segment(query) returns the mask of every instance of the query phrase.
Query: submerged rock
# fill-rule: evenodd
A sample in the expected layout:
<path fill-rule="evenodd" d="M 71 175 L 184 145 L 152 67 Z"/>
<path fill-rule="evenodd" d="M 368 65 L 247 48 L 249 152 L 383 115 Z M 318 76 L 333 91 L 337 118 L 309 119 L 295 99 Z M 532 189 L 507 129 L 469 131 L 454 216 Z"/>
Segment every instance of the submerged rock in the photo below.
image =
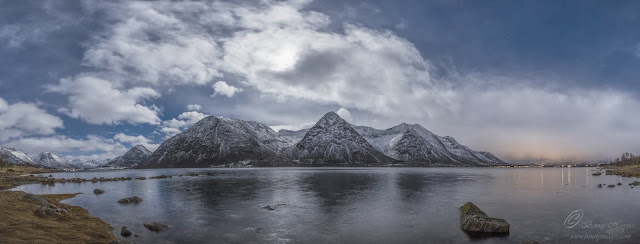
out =
<path fill-rule="evenodd" d="M 132 196 L 134 197 L 126 198 L 118 200 L 118 203 L 124 204 L 135 203 L 139 203 L 143 201 L 143 199 L 137 196 Z"/>
<path fill-rule="evenodd" d="M 606 187 L 614 188 L 616 186 L 614 185 L 609 185 Z"/>
<path fill-rule="evenodd" d="M 121 230 L 121 235 L 127 237 L 125 236 L 129 236 L 133 233 L 125 226 L 123 226 Z"/>
<path fill-rule="evenodd" d="M 286 206 L 286 204 L 277 204 L 275 205 L 268 205 L 262 208 L 272 211 L 275 210 L 283 206 Z"/>
<path fill-rule="evenodd" d="M 148 229 L 155 232 L 161 232 L 167 230 L 169 227 L 169 225 L 163 223 L 153 222 L 151 223 L 144 223 L 144 226 Z"/>
<path fill-rule="evenodd" d="M 510 225 L 503 219 L 489 217 L 487 214 L 480 210 L 477 206 L 470 202 L 468 202 L 461 207 L 460 208 L 461 214 L 460 225 L 461 229 L 470 234 L 475 235 L 507 235 L 509 232 Z"/>
<path fill-rule="evenodd" d="M 99 189 L 95 189 L 94 188 L 93 193 L 97 195 L 99 194 L 103 194 L 105 192 L 103 190 Z"/>

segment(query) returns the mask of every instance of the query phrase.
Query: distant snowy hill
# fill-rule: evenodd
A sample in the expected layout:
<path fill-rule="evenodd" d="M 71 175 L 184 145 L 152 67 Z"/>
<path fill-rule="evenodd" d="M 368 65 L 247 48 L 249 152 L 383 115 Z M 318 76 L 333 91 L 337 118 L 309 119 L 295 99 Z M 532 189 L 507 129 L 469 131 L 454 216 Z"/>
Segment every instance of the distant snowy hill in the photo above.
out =
<path fill-rule="evenodd" d="M 153 154 L 148 149 L 141 145 L 136 145 L 123 155 L 115 158 L 107 164 L 108 166 L 125 167 L 134 167 L 142 163 L 146 162 L 149 157 Z"/>
<path fill-rule="evenodd" d="M 105 165 L 111 161 L 111 159 L 107 159 L 103 160 L 99 159 L 95 159 L 85 160 L 75 159 L 70 162 L 70 164 L 74 166 L 74 168 L 86 169 L 90 169 L 100 167 Z"/>

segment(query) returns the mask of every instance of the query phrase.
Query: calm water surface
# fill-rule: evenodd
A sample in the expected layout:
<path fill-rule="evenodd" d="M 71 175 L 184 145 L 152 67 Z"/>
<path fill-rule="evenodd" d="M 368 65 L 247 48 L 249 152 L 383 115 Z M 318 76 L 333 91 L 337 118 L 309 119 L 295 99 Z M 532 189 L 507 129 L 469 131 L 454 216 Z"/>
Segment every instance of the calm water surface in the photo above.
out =
<path fill-rule="evenodd" d="M 640 238 L 640 187 L 631 188 L 628 184 L 635 179 L 612 176 L 592 176 L 594 168 L 301 168 L 248 168 L 244 169 L 167 169 L 98 171 L 52 174 L 57 178 L 130 177 L 212 172 L 214 176 L 207 176 L 116 182 L 44 185 L 24 185 L 13 189 L 39 194 L 70 193 L 85 193 L 63 202 L 85 208 L 114 227 L 114 235 L 126 240 L 139 243 L 156 243 L 163 240 L 173 243 L 469 243 L 517 243 L 531 239 L 547 243 L 586 243 L 584 239 L 571 239 L 573 235 L 591 235 L 601 243 L 637 243 Z M 458 207 L 471 200 L 489 215 L 506 219 L 511 225 L 510 236 L 479 239 L 471 239 L 458 227 L 460 215 Z M 167 232 L 154 233 L 145 229 L 142 224 L 151 221 L 166 222 L 172 226 Z M 582 210 L 582 220 L 572 228 L 565 227 L 565 220 L 574 210 Z M 119 205 L 116 200 L 134 195 L 141 196 L 145 200 L 137 205 Z M 123 224 L 141 237 L 122 238 L 118 233 Z M 615 184 L 619 182 L 624 185 L 613 188 L 597 188 L 597 184 Z M 91 192 L 97 188 L 105 190 L 103 195 L 95 195 Z M 273 211 L 262 208 L 268 205 L 280 205 Z M 606 236 L 615 236 L 623 240 L 608 240 Z"/>

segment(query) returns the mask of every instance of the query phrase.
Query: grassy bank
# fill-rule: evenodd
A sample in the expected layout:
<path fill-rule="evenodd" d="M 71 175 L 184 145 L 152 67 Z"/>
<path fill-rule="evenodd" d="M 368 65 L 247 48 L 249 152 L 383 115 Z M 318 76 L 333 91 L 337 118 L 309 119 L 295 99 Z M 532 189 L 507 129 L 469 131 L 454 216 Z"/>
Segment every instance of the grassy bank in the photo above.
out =
<path fill-rule="evenodd" d="M 640 177 L 640 165 L 624 165 L 620 166 L 609 166 L 605 167 L 607 176 L 608 175 L 617 175 L 625 177 Z"/>
<path fill-rule="evenodd" d="M 96 217 L 90 216 L 88 211 L 83 208 L 60 203 L 64 199 L 75 197 L 78 194 L 67 194 L 41 195 L 42 199 L 38 197 L 24 197 L 28 194 L 24 192 L 0 191 L 0 243 L 109 243 L 116 239 L 111 232 L 112 228 L 110 225 Z M 43 177 L 27 176 L 20 176 L 25 175 L 52 172 L 44 169 L 25 167 L 1 165 L 0 170 L 0 190 L 6 190 L 23 184 L 36 183 L 47 183 L 48 179 Z M 43 209 L 43 205 L 63 211 L 61 213 L 45 214 L 37 209 Z"/>

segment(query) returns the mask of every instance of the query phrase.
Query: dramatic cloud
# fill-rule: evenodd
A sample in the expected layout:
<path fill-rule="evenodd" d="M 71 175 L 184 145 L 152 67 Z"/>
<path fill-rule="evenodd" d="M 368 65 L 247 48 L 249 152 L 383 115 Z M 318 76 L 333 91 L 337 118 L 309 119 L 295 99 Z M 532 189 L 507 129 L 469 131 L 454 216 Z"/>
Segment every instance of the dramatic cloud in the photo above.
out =
<path fill-rule="evenodd" d="M 152 141 L 141 135 L 135 136 L 133 136 L 127 135 L 123 133 L 119 133 L 115 135 L 113 139 L 124 143 L 129 143 L 131 146 L 142 145 L 146 148 L 152 152 L 156 150 L 159 145 L 160 144 L 153 144 Z"/>
<path fill-rule="evenodd" d="M 309 1 L 287 1 L 282 2 L 264 2 L 254 6 L 226 3 L 125 3 L 109 11 L 118 22 L 86 52 L 85 61 L 88 65 L 118 73 L 133 73 L 137 80 L 153 84 L 206 84 L 213 78 L 228 74 L 260 96 L 275 96 L 283 107 L 291 106 L 286 101 L 301 99 L 314 102 L 310 106 L 330 104 L 352 108 L 373 118 L 368 124 L 379 127 L 390 126 L 405 121 L 423 124 L 441 134 L 452 134 L 471 146 L 497 152 L 502 156 L 520 158 L 546 151 L 555 158 L 585 156 L 603 158 L 606 150 L 592 142 L 603 136 L 609 141 L 616 141 L 618 151 L 631 142 L 615 134 L 637 128 L 624 122 L 601 118 L 601 113 L 616 118 L 626 116 L 625 109 L 635 106 L 637 102 L 633 97 L 618 91 L 581 90 L 574 92 L 536 87 L 538 81 L 482 75 L 449 72 L 448 76 L 436 75 L 439 69 L 426 59 L 413 43 L 388 30 L 373 29 L 357 24 L 338 24 L 338 29 L 330 28 L 331 20 L 326 14 L 304 9 Z M 192 119 L 178 118 L 162 122 L 160 131 L 169 137 L 191 124 Z M 242 90 L 223 81 L 213 84 L 214 94 L 232 97 Z M 298 128 L 311 122 L 295 125 L 279 125 L 272 128 Z M 340 110 L 341 116 L 353 121 L 347 110 Z"/>
<path fill-rule="evenodd" d="M 153 124 L 157 124 L 161 121 L 158 116 L 158 108 L 153 105 L 146 106 L 141 103 L 146 99 L 159 97 L 159 95 L 154 89 L 145 87 L 136 87 L 128 89 L 117 89 L 110 81 L 88 75 L 84 75 L 71 79 L 62 79 L 58 85 L 47 86 L 48 90 L 51 91 L 69 95 L 69 108 L 61 111 L 74 118 L 80 118 L 92 124 L 114 124 L 124 121 L 134 124 L 146 123 Z"/>
<path fill-rule="evenodd" d="M 633 113 L 640 103 L 636 94 L 621 89 L 574 86 L 549 72 L 535 72 L 535 77 L 514 69 L 483 70 L 475 65 L 469 70 L 467 59 L 492 65 L 496 60 L 538 50 L 528 49 L 508 54 L 510 48 L 469 52 L 462 46 L 469 38 L 483 33 L 460 31 L 450 35 L 450 24 L 429 21 L 417 31 L 418 24 L 408 16 L 384 24 L 398 32 L 380 28 L 371 21 L 358 21 L 358 12 L 332 14 L 306 0 L 289 1 L 219 2 L 130 1 L 118 2 L 93 1 L 82 3 L 88 16 L 98 16 L 99 28 L 82 42 L 82 69 L 54 79 L 55 84 L 46 86 L 48 92 L 64 96 L 61 112 L 94 125 L 122 125 L 133 131 L 110 139 L 101 139 L 105 144 L 142 143 L 153 145 L 152 136 L 133 130 L 144 126 L 165 137 L 175 135 L 205 117 L 207 113 L 268 123 L 274 130 L 309 128 L 325 112 L 338 110 L 339 115 L 349 121 L 385 129 L 402 122 L 419 123 L 438 134 L 454 136 L 462 143 L 478 149 L 491 151 L 508 160 L 520 160 L 537 158 L 566 159 L 607 159 L 625 151 L 636 151 L 640 127 L 633 123 L 640 115 Z M 53 140 L 75 143 L 85 141 L 54 135 L 56 128 L 62 128 L 62 121 L 31 104 L 17 103 L 10 105 L 0 99 L 0 125 L 0 141 L 12 139 L 14 143 L 29 139 L 38 141 Z M 55 31 L 56 26 L 19 22 L 0 26 L 0 45 L 15 47 L 34 42 Z M 384 9 L 367 5 L 370 12 L 385 14 Z M 532 65 L 550 61 L 533 55 Z M 459 51 L 439 50 L 439 42 Z M 176 115 L 186 107 L 187 111 L 173 118 L 164 118 L 163 114 Z M 116 149 L 99 151 L 99 155 L 108 155 Z M 510 46 L 529 47 L 531 43 L 519 43 Z M 478 39 L 477 43 L 490 44 L 492 40 Z M 640 44 L 631 51 L 640 56 Z M 448 55 L 463 53 L 457 60 Z M 413 32 L 406 39 L 401 33 Z M 557 73 L 572 73 L 558 68 Z M 420 40 L 417 46 L 411 40 Z"/>
<path fill-rule="evenodd" d="M 32 135 L 45 135 L 54 134 L 56 128 L 63 128 L 63 123 L 61 119 L 48 113 L 37 106 L 38 105 L 27 103 L 22 103 L 8 104 L 4 99 L 0 98 L 0 142 L 13 138 Z"/>
<path fill-rule="evenodd" d="M 214 94 L 212 94 L 212 96 L 219 95 L 217 94 L 223 95 L 229 97 L 233 97 L 234 94 L 242 91 L 242 89 L 229 85 L 224 81 L 218 81 L 212 86 L 214 90 Z"/>
<path fill-rule="evenodd" d="M 201 3 L 143 2 L 127 1 L 114 3 L 95 2 L 89 3 L 92 7 L 107 11 L 112 17 L 119 20 L 103 35 L 92 42 L 84 57 L 84 64 L 112 74 L 126 76 L 127 82 L 131 82 L 174 85 L 179 84 L 195 84 L 202 85 L 208 83 L 212 78 L 223 76 L 216 68 L 217 59 L 219 51 L 216 43 L 212 37 L 202 34 L 204 30 L 181 20 L 177 15 L 181 14 L 182 18 L 188 18 L 189 11 L 199 11 L 202 6 L 204 11 L 210 8 Z"/>

